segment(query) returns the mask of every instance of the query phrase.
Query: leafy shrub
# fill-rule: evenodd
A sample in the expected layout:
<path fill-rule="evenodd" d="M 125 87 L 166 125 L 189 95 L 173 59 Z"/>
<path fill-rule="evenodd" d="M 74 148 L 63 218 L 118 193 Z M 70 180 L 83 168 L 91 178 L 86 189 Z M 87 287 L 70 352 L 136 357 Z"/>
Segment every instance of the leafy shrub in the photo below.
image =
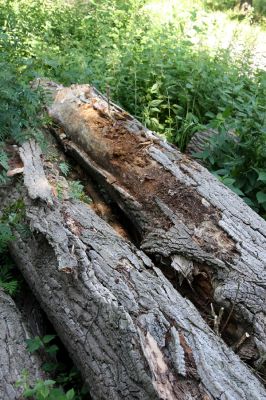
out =
<path fill-rule="evenodd" d="M 74 367 L 69 370 L 66 366 L 59 362 L 57 356 L 59 349 L 57 345 L 53 343 L 56 338 L 56 335 L 46 335 L 42 337 L 37 336 L 26 341 L 28 350 L 30 353 L 41 352 L 45 353 L 50 361 L 45 362 L 42 367 L 44 371 L 52 375 L 55 379 L 51 380 L 37 380 L 32 387 L 29 383 L 28 371 L 24 371 L 22 375 L 22 379 L 15 384 L 23 389 L 23 398 L 30 398 L 34 400 L 81 400 L 88 397 L 88 390 L 87 386 L 82 384 L 80 375 Z"/>
<path fill-rule="evenodd" d="M 17 382 L 17 386 L 23 385 L 24 390 L 22 394 L 24 399 L 29 398 L 35 400 L 71 400 L 75 399 L 75 393 L 74 389 L 70 389 L 65 393 L 63 389 L 59 387 L 54 387 L 56 383 L 54 380 L 37 380 L 34 386 L 30 387 L 27 378 L 22 381 Z"/>
<path fill-rule="evenodd" d="M 204 4 L 212 9 L 217 10 L 222 10 L 231 9 L 235 7 L 239 2 L 238 0 L 204 0 Z"/>
<path fill-rule="evenodd" d="M 256 14 L 257 13 L 259 15 L 266 16 L 266 4 L 265 0 L 253 0 L 253 6 Z"/>
<path fill-rule="evenodd" d="M 210 26 L 217 24 L 216 35 L 220 32 L 220 22 L 214 22 L 203 9 L 201 1 L 179 1 L 169 12 L 170 18 L 156 17 L 152 10 L 161 2 L 134 0 L 126 2 L 119 0 L 105 0 L 85 2 L 72 2 L 33 0 L 0 1 L 2 11 L 0 22 L 2 33 L 2 47 L 6 62 L 12 62 L 19 73 L 20 80 L 16 90 L 29 75 L 46 76 L 66 84 L 85 82 L 90 82 L 105 92 L 108 84 L 113 99 L 118 102 L 150 128 L 165 136 L 184 150 L 193 133 L 205 127 L 215 127 L 222 133 L 211 144 L 202 156 L 210 170 L 217 174 L 259 212 L 264 215 L 265 182 L 262 178 L 265 170 L 265 110 L 264 106 L 266 79 L 264 71 L 255 71 L 252 67 L 252 53 L 248 45 L 240 54 L 233 51 L 233 45 L 226 49 L 207 47 Z M 24 86 L 21 96 L 14 103 L 14 96 L 8 94 L 4 104 L 11 102 L 10 111 L 18 109 L 18 118 L 8 120 L 5 125 L 13 131 L 13 137 L 19 138 L 32 130 L 36 102 L 28 95 Z M 231 0 L 216 1 L 206 0 L 210 8 L 231 7 L 237 2 Z M 233 143 L 223 136 L 227 130 L 234 131 L 239 140 Z M 74 197 L 80 197 L 81 191 L 77 184 L 71 191 Z M 6 157 L 0 150 L 0 162 L 4 169 L 6 165 Z M 262 7 L 263 2 L 256 0 L 253 7 Z M 18 120 L 24 125 L 18 127 Z M 8 83 L 10 78 L 3 78 Z"/>
<path fill-rule="evenodd" d="M 19 283 L 13 272 L 14 272 L 15 267 L 13 262 L 6 251 L 4 253 L 0 251 L 0 288 L 2 288 L 5 292 L 11 296 L 14 296 L 17 292 L 19 288 Z M 2 238 L 0 235 L 0 246 L 3 246 Z M 10 241 L 12 237 L 9 237 Z"/>
<path fill-rule="evenodd" d="M 238 84 L 232 85 L 231 89 L 224 91 L 224 101 L 220 103 L 219 110 L 217 114 L 208 113 L 211 119 L 209 126 L 218 129 L 220 134 L 212 138 L 208 146 L 200 157 L 205 160 L 209 169 L 222 178 L 223 182 L 229 186 L 247 202 L 247 203 L 263 216 L 266 217 L 266 180 L 265 176 L 266 170 L 266 128 L 265 109 L 266 83 L 266 72 L 260 71 L 252 79 L 247 76 L 241 76 Z M 236 136 L 236 140 L 226 133 L 232 131 Z"/>
<path fill-rule="evenodd" d="M 240 0 L 204 0 L 204 5 L 213 10 L 233 10 L 236 12 L 241 13 L 241 4 L 245 4 L 244 0 L 242 3 Z M 251 9 L 251 13 L 256 17 L 261 17 L 266 16 L 266 5 L 265 0 L 255 0 L 251 1 L 245 1 L 250 5 Z"/>

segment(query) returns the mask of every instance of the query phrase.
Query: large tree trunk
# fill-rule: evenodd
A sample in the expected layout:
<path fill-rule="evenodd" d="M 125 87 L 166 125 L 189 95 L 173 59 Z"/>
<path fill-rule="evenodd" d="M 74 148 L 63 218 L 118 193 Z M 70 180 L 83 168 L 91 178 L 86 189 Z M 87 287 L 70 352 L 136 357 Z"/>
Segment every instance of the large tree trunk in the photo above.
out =
<path fill-rule="evenodd" d="M 0 400 L 13 400 L 20 399 L 23 391 L 23 384 L 16 386 L 16 383 L 24 380 L 23 371 L 27 371 L 28 377 L 28 384 L 31 385 L 38 379 L 44 379 L 44 374 L 41 368 L 41 360 L 38 356 L 30 354 L 26 348 L 26 344 L 25 340 L 31 337 L 30 333 L 27 329 L 21 316 L 13 300 L 0 289 L 0 373 Z"/>
<path fill-rule="evenodd" d="M 225 307 L 227 312 L 219 330 L 226 331 L 230 341 L 241 340 L 242 335 L 248 332 L 250 336 L 244 345 L 245 352 L 258 367 L 265 361 L 266 347 L 266 273 L 265 269 L 266 257 L 266 222 L 254 212 L 235 194 L 221 183 L 204 168 L 144 127 L 134 118 L 112 103 L 89 85 L 73 85 L 69 88 L 58 87 L 55 91 L 55 99 L 49 109 L 50 115 L 60 129 L 55 129 L 65 148 L 102 184 L 128 217 L 132 225 L 139 235 L 140 247 L 143 251 L 164 268 L 165 273 L 172 274 L 172 282 L 178 286 L 178 281 L 174 276 L 178 273 L 180 283 L 187 280 L 194 290 L 190 290 L 190 296 L 198 304 L 203 301 L 209 303 L 214 300 L 218 307 Z"/>
<path fill-rule="evenodd" d="M 55 182 L 54 168 L 49 162 L 46 166 L 48 181 L 42 166 L 43 161 L 38 146 L 32 142 L 24 144 L 20 152 L 24 165 L 24 186 L 19 184 L 6 193 L 5 202 L 23 197 L 25 204 L 25 219 L 30 225 L 32 233 L 30 237 L 21 236 L 17 231 L 17 239 L 11 246 L 13 257 L 79 369 L 90 386 L 92 399 L 125 399 L 158 400 L 206 399 L 263 400 L 266 396 L 265 389 L 254 375 L 242 362 L 206 324 L 190 301 L 182 297 L 146 255 L 120 236 L 87 205 L 76 200 L 59 200 L 53 195 L 55 191 L 48 182 Z"/>

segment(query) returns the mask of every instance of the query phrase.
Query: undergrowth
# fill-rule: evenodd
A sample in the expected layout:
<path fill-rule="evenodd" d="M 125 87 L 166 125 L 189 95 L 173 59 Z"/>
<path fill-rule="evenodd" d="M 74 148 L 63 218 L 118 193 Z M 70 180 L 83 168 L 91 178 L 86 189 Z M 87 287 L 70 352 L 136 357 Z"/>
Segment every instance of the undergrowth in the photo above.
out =
<path fill-rule="evenodd" d="M 23 392 L 22 395 L 24 399 L 29 398 L 35 400 L 81 400 L 90 398 L 88 388 L 85 384 L 82 384 L 81 376 L 74 366 L 69 369 L 65 362 L 63 364 L 60 360 L 60 348 L 56 343 L 56 335 L 46 335 L 42 337 L 37 336 L 31 339 L 27 339 L 27 348 L 30 353 L 38 353 L 46 359 L 42 366 L 43 371 L 49 374 L 53 378 L 44 380 L 39 379 L 34 384 L 30 384 L 28 371 L 23 371 L 21 379 L 16 384 L 16 386 L 22 388 Z"/>
<path fill-rule="evenodd" d="M 11 258 L 8 251 L 8 246 L 11 241 L 16 239 L 15 238 L 12 231 L 14 227 L 24 238 L 29 234 L 29 229 L 27 225 L 23 223 L 25 214 L 25 205 L 22 199 L 18 199 L 18 200 L 5 207 L 2 208 L 0 218 L 0 287 L 7 293 L 12 296 L 15 296 L 17 293 L 20 285 L 15 273 L 15 267 L 14 263 Z"/>
<path fill-rule="evenodd" d="M 203 153 L 198 156 L 215 175 L 238 194 L 261 215 L 266 217 L 266 76 L 265 67 L 254 57 L 253 50 L 257 44 L 257 37 L 265 38 L 265 33 L 256 23 L 265 23 L 265 9 L 263 0 L 254 0 L 254 9 L 244 15 L 235 11 L 235 1 L 195 0 L 170 1 L 120 0 L 67 0 L 0 0 L 0 184 L 3 188 L 8 182 L 7 172 L 9 167 L 6 145 L 19 144 L 33 136 L 42 144 L 43 139 L 40 127 L 47 123 L 41 111 L 43 103 L 42 92 L 30 90 L 29 82 L 36 77 L 46 77 L 68 85 L 74 83 L 91 83 L 104 92 L 108 89 L 113 100 L 119 103 L 143 122 L 147 127 L 156 131 L 178 146 L 183 152 L 194 132 L 214 128 L 219 133 L 210 140 Z M 12 276 L 12 265 L 7 257 L 8 242 L 13 239 L 12 225 L 19 229 L 25 229 L 17 217 L 19 210 L 11 210 L 7 213 L 0 211 L 0 286 L 10 294 L 14 294 L 18 287 Z M 37 392 L 49 394 L 54 390 L 55 382 L 36 382 L 35 388 L 26 388 L 30 396 L 40 399 L 49 397 L 37 397 Z M 81 184 L 72 182 L 71 196 L 77 198 L 84 196 Z M 62 162 L 60 168 L 63 175 L 68 175 L 69 167 Z M 72 391 L 62 399 L 73 399 Z M 229 9 L 228 13 L 220 12 Z"/>
<path fill-rule="evenodd" d="M 90 82 L 104 92 L 109 87 L 112 98 L 140 119 L 145 125 L 161 134 L 184 150 L 193 134 L 199 130 L 214 127 L 220 132 L 201 156 L 207 167 L 236 192 L 261 215 L 265 217 L 266 205 L 266 194 L 264 174 L 266 165 L 265 142 L 266 123 L 265 116 L 266 72 L 262 69 L 255 69 L 252 50 L 256 43 L 256 35 L 264 33 L 253 26 L 249 16 L 240 22 L 232 21 L 230 15 L 205 10 L 203 0 L 178 2 L 133 0 L 126 2 L 118 0 L 85 1 L 13 0 L 0 0 L 1 46 L 5 55 L 5 66 L 1 70 L 2 83 L 8 90 L 1 91 L 5 104 L 11 104 L 1 118 L 6 129 L 1 131 L 18 141 L 36 129 L 32 124 L 38 103 L 36 94 L 25 88 L 24 83 L 34 76 L 45 76 L 65 84 Z M 7 168 L 6 156 L 0 148 L 0 162 L 3 169 Z M 238 139 L 234 141 L 225 135 L 230 129 Z M 13 80 L 14 75 L 8 65 L 16 69 L 19 83 Z M 217 3 L 208 1 L 208 7 L 217 8 Z M 230 38 L 226 43 L 221 41 L 221 35 Z"/>

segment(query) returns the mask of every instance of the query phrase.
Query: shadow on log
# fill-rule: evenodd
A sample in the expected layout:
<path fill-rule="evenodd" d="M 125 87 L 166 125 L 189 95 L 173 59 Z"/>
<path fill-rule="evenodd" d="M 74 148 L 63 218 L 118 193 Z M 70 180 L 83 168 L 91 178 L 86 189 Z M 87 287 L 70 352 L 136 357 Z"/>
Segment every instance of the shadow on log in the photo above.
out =
<path fill-rule="evenodd" d="M 24 185 L 15 185 L 7 191 L 5 201 L 23 197 L 26 212 L 25 219 L 31 228 L 32 236 L 25 238 L 16 233 L 17 239 L 11 245 L 12 255 L 24 276 L 91 389 L 92 399 L 127 399 L 156 400 L 209 399 L 260 400 L 266 397 L 265 390 L 259 381 L 241 361 L 207 325 L 189 300 L 183 298 L 143 252 L 117 234 L 107 223 L 100 219 L 88 205 L 75 200 L 59 200 L 54 195 L 43 168 L 43 158 L 37 145 L 33 141 L 23 145 L 19 152 L 24 164 Z M 46 172 L 52 182 L 51 173 Z"/>

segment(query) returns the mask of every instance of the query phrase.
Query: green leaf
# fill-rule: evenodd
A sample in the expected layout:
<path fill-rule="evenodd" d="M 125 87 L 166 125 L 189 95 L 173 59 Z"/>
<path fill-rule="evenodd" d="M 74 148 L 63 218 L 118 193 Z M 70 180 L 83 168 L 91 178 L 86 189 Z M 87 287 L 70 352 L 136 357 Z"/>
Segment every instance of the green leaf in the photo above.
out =
<path fill-rule="evenodd" d="M 46 352 L 49 354 L 53 354 L 57 352 L 59 350 L 58 346 L 54 345 L 50 346 L 51 347 L 46 348 Z"/>
<path fill-rule="evenodd" d="M 266 203 L 266 193 L 265 193 L 261 191 L 259 191 L 256 195 L 257 200 L 259 204 L 261 204 Z"/>
<path fill-rule="evenodd" d="M 158 100 L 151 100 L 153 101 L 149 102 L 149 106 L 154 107 L 155 107 L 159 105 L 164 101 L 162 100 L 156 99 Z"/>
<path fill-rule="evenodd" d="M 45 380 L 44 383 L 45 386 L 52 386 L 52 385 L 56 384 L 56 381 L 52 380 Z"/>
<path fill-rule="evenodd" d="M 9 242 L 14 239 L 11 229 L 9 225 L 5 223 L 0 223 L 0 253 L 5 251 Z"/>
<path fill-rule="evenodd" d="M 63 175 L 67 176 L 69 174 L 70 168 L 69 164 L 64 162 L 65 163 L 61 163 L 60 162 L 59 167 Z"/>
<path fill-rule="evenodd" d="M 48 386 L 43 386 L 43 387 L 39 389 L 38 394 L 42 396 L 45 399 L 49 396 L 50 390 Z"/>
<path fill-rule="evenodd" d="M 27 339 L 26 342 L 28 351 L 31 353 L 36 351 L 43 347 L 43 344 L 40 338 L 40 337 L 37 336 L 33 339 Z"/>
<path fill-rule="evenodd" d="M 152 93 L 156 93 L 158 91 L 159 87 L 159 83 L 156 83 L 151 87 L 150 92 Z"/>
<path fill-rule="evenodd" d="M 9 168 L 8 160 L 9 160 L 7 153 L 3 151 L 0 151 L 0 165 L 7 171 Z"/>
<path fill-rule="evenodd" d="M 46 372 L 52 372 L 56 370 L 58 366 L 58 364 L 56 363 L 51 362 L 47 362 L 43 364 L 42 365 L 42 369 Z"/>
<path fill-rule="evenodd" d="M 225 178 L 223 178 L 221 179 L 224 184 L 228 186 L 232 186 L 235 182 L 235 179 L 227 177 Z"/>
<path fill-rule="evenodd" d="M 45 335 L 42 339 L 43 343 L 47 344 L 48 343 L 53 340 L 56 336 L 57 335 Z"/>
<path fill-rule="evenodd" d="M 238 188 L 234 186 L 229 186 L 232 191 L 238 195 L 242 197 L 243 195 L 244 197 L 244 193 Z"/>
<path fill-rule="evenodd" d="M 266 183 L 266 171 L 261 171 L 260 170 L 259 175 L 257 179 L 258 181 L 262 181 L 262 182 Z"/>
<path fill-rule="evenodd" d="M 27 389 L 23 392 L 23 396 L 27 398 L 30 397 L 32 397 L 35 393 L 36 392 L 32 389 Z"/>
<path fill-rule="evenodd" d="M 66 396 L 67 400 L 73 400 L 75 395 L 75 392 L 73 388 L 69 390 L 66 394 Z"/>

